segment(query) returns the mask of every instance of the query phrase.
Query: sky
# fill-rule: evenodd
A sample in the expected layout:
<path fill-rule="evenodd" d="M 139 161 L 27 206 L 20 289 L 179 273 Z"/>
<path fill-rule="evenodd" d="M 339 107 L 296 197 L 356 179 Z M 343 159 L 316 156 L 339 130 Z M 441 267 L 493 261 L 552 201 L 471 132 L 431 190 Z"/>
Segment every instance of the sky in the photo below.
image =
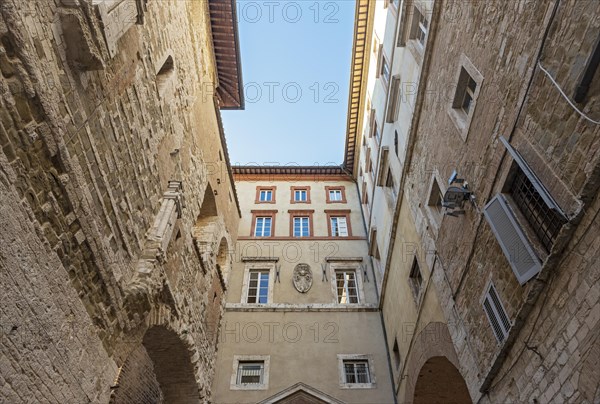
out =
<path fill-rule="evenodd" d="M 238 20 L 245 103 L 245 110 L 222 111 L 223 122 L 232 165 L 267 164 L 331 165 L 343 162 L 355 4 L 353 0 L 324 1 L 304 0 L 291 1 L 269 0 L 237 0 Z"/>

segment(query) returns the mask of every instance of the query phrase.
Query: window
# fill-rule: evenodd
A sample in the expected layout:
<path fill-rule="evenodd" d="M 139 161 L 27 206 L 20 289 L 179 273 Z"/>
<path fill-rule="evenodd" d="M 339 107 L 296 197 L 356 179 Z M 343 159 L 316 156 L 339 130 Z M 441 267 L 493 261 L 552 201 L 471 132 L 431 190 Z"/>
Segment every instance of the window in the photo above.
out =
<path fill-rule="evenodd" d="M 275 234 L 275 222 L 277 210 L 251 210 L 252 216 L 252 225 L 250 235 L 252 237 L 273 237 Z"/>
<path fill-rule="evenodd" d="M 432 182 L 431 190 L 430 191 L 430 195 L 428 199 L 427 205 L 435 211 L 440 215 L 444 214 L 443 213 L 443 195 L 437 180 L 434 175 Z"/>
<path fill-rule="evenodd" d="M 336 278 L 337 296 L 337 302 L 340 304 L 352 304 L 359 303 L 358 289 L 356 279 L 356 270 L 338 270 L 335 274 Z"/>
<path fill-rule="evenodd" d="M 257 187 L 255 203 L 257 204 L 270 203 L 275 203 L 275 197 L 276 187 Z"/>
<path fill-rule="evenodd" d="M 297 202 L 305 202 L 307 199 L 307 191 L 305 190 L 296 190 L 294 193 L 294 200 Z"/>
<path fill-rule="evenodd" d="M 254 362 L 248 361 L 241 361 L 238 363 L 237 380 L 237 385 L 250 384 L 262 384 L 264 377 L 264 361 L 258 361 Z"/>
<path fill-rule="evenodd" d="M 390 68 L 389 63 L 385 55 L 382 50 L 382 58 L 380 68 L 380 73 L 379 75 L 382 79 L 384 87 L 385 88 L 389 82 L 390 76 Z"/>
<path fill-rule="evenodd" d="M 247 297 L 247 303 L 255 303 L 264 304 L 268 303 L 269 289 L 269 271 L 265 270 L 251 270 L 249 273 L 249 277 Z"/>
<path fill-rule="evenodd" d="M 163 96 L 167 88 L 171 78 L 174 76 L 174 61 L 171 55 L 169 55 L 156 75 L 156 84 L 159 95 Z"/>
<path fill-rule="evenodd" d="M 310 186 L 293 186 L 290 188 L 291 194 L 291 198 L 290 203 L 294 204 L 295 203 L 311 203 L 310 198 Z"/>
<path fill-rule="evenodd" d="M 490 282 L 489 286 L 483 300 L 483 307 L 493 332 L 498 342 L 501 343 L 505 341 L 511 327 L 511 323 L 501 301 L 493 282 Z"/>
<path fill-rule="evenodd" d="M 270 190 L 261 190 L 260 193 L 259 201 L 262 202 L 268 202 L 272 201 L 272 191 Z"/>
<path fill-rule="evenodd" d="M 477 103 L 478 96 L 483 82 L 483 77 L 475 67 L 465 55 L 461 53 L 460 61 L 456 75 L 456 89 L 452 102 L 449 106 L 448 113 L 455 126 L 459 132 L 462 138 L 466 141 L 470 126 Z"/>
<path fill-rule="evenodd" d="M 256 217 L 254 236 L 257 237 L 270 237 L 271 235 L 272 217 Z"/>
<path fill-rule="evenodd" d="M 474 101 L 477 84 L 464 67 L 462 67 L 460 72 L 458 84 L 453 103 L 453 108 L 459 109 L 467 116 L 469 115 L 472 105 Z"/>
<path fill-rule="evenodd" d="M 392 79 L 390 95 L 388 103 L 388 108 L 386 116 L 386 122 L 391 123 L 395 122 L 398 118 L 399 109 L 401 102 L 401 91 L 400 93 L 401 85 L 400 76 L 396 75 Z"/>
<path fill-rule="evenodd" d="M 423 281 L 421 273 L 418 262 L 416 257 L 414 257 L 412 266 L 410 272 L 409 277 L 409 281 L 413 295 L 414 299 L 418 302 L 420 294 L 421 286 Z"/>
<path fill-rule="evenodd" d="M 326 203 L 347 203 L 345 192 L 345 186 L 326 186 Z"/>
<path fill-rule="evenodd" d="M 373 360 L 371 355 L 351 354 L 337 354 L 338 361 L 339 377 L 340 387 L 345 389 L 376 388 L 376 381 L 373 364 Z"/>
<path fill-rule="evenodd" d="M 397 338 L 394 339 L 393 352 L 394 362 L 397 370 L 398 369 L 399 369 L 401 362 L 401 357 L 397 340 Z"/>
<path fill-rule="evenodd" d="M 371 383 L 371 380 L 368 360 L 343 360 L 344 370 L 345 384 L 366 384 Z"/>
<path fill-rule="evenodd" d="M 233 365 L 230 383 L 230 390 L 267 390 L 269 381 L 270 357 L 267 355 L 233 355 Z"/>
<path fill-rule="evenodd" d="M 330 217 L 331 231 L 331 237 L 347 237 L 348 233 L 347 220 L 345 216 L 343 217 Z"/>
<path fill-rule="evenodd" d="M 396 9 L 397 10 L 399 6 L 400 2 L 400 0 L 390 0 L 390 4 L 392 4 Z"/>
<path fill-rule="evenodd" d="M 310 218 L 308 217 L 294 217 L 293 220 L 293 236 L 296 237 L 308 237 L 310 236 L 309 229 Z"/>
<path fill-rule="evenodd" d="M 350 216 L 351 210 L 324 210 L 327 216 L 328 224 L 329 236 L 334 237 L 347 237 L 352 235 L 351 233 Z"/>
<path fill-rule="evenodd" d="M 424 14 L 415 6 L 413 9 L 413 17 L 411 29 L 410 38 L 411 39 L 415 40 L 419 47 L 422 49 L 425 47 L 428 30 L 428 21 Z"/>
<path fill-rule="evenodd" d="M 329 200 L 332 201 L 341 201 L 342 199 L 342 195 L 341 190 L 330 190 L 329 193 Z"/>
<path fill-rule="evenodd" d="M 523 170 L 517 167 L 515 176 L 510 191 L 513 199 L 521 212 L 525 217 L 547 252 L 550 252 L 552 246 L 556 240 L 557 236 L 565 222 L 563 217 L 547 205 L 541 195 L 534 186 Z"/>

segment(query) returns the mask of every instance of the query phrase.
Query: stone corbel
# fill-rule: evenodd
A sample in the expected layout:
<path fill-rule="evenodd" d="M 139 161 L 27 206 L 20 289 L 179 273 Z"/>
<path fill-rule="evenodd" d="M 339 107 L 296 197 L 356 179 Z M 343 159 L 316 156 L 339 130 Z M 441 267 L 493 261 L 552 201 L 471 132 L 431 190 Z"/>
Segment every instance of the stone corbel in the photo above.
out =
<path fill-rule="evenodd" d="M 94 36 L 91 28 L 78 7 L 78 0 L 63 0 L 62 4 L 71 8 L 60 8 L 58 11 L 66 47 L 66 56 L 69 63 L 73 68 L 80 70 L 100 70 L 104 68 L 103 58 L 94 40 Z"/>

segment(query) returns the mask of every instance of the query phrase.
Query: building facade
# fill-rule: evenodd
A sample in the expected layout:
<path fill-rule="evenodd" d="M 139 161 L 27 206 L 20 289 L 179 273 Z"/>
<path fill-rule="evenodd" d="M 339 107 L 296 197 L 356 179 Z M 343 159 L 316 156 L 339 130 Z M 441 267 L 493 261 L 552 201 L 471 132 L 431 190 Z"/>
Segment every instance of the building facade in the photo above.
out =
<path fill-rule="evenodd" d="M 220 120 L 220 108 L 243 108 L 234 2 L 193 2 L 41 0 L 28 2 L 7 0 L 0 5 L 0 211 L 0 347 L 0 402 L 31 402 L 76 403 L 93 402 L 205 402 L 209 400 L 223 292 L 230 263 L 228 253 L 237 235 L 239 211 Z"/>
<path fill-rule="evenodd" d="M 234 171 L 242 212 L 219 345 L 214 390 L 215 403 L 257 403 L 328 402 L 381 403 L 393 401 L 393 397 L 388 358 L 378 304 L 377 290 L 356 186 L 351 176 L 338 167 L 235 167 Z"/>
<path fill-rule="evenodd" d="M 365 81 L 361 103 L 363 139 L 356 135 L 349 118 L 346 163 L 354 161 L 354 177 L 366 183 L 365 214 L 380 233 L 377 214 L 393 212 L 383 240 L 370 237 L 371 244 L 387 245 L 383 268 L 381 305 L 390 349 L 394 361 L 397 402 L 592 402 L 599 400 L 598 373 L 591 365 L 599 360 L 598 326 L 600 313 L 597 244 L 600 239 L 597 216 L 599 124 L 598 31 L 600 10 L 595 2 L 539 2 L 523 4 L 488 2 L 403 1 L 379 6 L 379 13 L 387 13 L 385 25 L 379 21 L 377 12 L 365 20 L 375 23 L 374 32 L 384 32 L 382 55 L 373 49 L 364 60 L 354 61 L 353 72 L 366 71 L 380 83 Z M 419 65 L 417 79 L 404 80 L 402 72 L 399 94 L 385 77 L 394 75 L 398 54 L 409 59 L 400 62 L 402 66 Z M 386 188 L 397 184 L 397 194 L 390 192 L 393 209 L 383 210 Z M 398 103 L 407 103 L 395 122 L 383 121 Z M 390 162 L 392 183 L 383 156 L 398 155 L 399 167 Z M 384 66 L 390 54 L 387 42 L 396 47 L 391 66 Z M 355 52 L 363 46 L 363 38 L 355 32 Z M 375 125 L 366 123 L 374 115 Z M 353 114 L 352 98 L 348 116 Z"/>

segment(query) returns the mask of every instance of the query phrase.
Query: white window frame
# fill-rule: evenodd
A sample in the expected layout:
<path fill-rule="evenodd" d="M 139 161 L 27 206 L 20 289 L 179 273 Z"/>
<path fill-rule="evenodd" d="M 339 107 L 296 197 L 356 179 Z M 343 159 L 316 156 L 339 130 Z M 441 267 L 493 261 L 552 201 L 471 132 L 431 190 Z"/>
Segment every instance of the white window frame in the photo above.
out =
<path fill-rule="evenodd" d="M 233 360 L 232 373 L 230 383 L 230 390 L 267 390 L 269 384 L 270 362 L 270 355 L 234 355 Z M 240 362 L 263 362 L 263 373 L 262 382 L 257 384 L 256 383 L 238 384 L 238 371 Z"/>
<path fill-rule="evenodd" d="M 333 237 L 347 237 L 349 236 L 347 216 L 332 216 L 330 217 L 331 235 Z M 345 231 L 342 235 L 342 231 L 340 231 L 340 228 L 344 228 Z M 343 221 L 343 226 L 340 225 L 340 221 Z M 337 235 L 335 230 L 333 229 L 337 229 Z M 335 222 L 335 227 L 334 224 L 334 220 Z"/>
<path fill-rule="evenodd" d="M 273 200 L 273 190 L 269 189 L 262 189 L 260 190 L 259 191 L 259 202 L 272 202 Z M 265 199 L 263 199 L 263 192 L 265 196 Z M 267 198 L 266 200 L 266 196 L 269 196 L 268 200 Z"/>
<path fill-rule="evenodd" d="M 271 237 L 273 232 L 273 217 L 271 216 L 257 216 L 255 217 L 254 230 L 254 237 Z M 270 230 L 268 235 L 265 234 L 265 227 L 264 222 L 265 218 L 270 220 L 270 224 L 269 228 Z M 263 219 L 263 224 L 261 230 L 262 235 L 257 233 L 258 229 L 258 223 L 259 219 Z"/>
<path fill-rule="evenodd" d="M 332 202 L 339 202 L 343 200 L 343 196 L 342 191 L 341 189 L 333 189 L 328 191 L 329 193 L 329 201 Z M 336 195 L 336 197 L 332 197 L 332 195 Z M 339 199 L 338 197 L 339 195 Z"/>
<path fill-rule="evenodd" d="M 250 307 L 254 307 L 273 303 L 273 291 L 275 276 L 275 264 L 262 262 L 263 263 L 247 263 L 245 266 L 244 279 L 243 277 L 242 290 L 241 303 Z M 255 271 L 263 271 L 269 273 L 269 278 L 267 299 L 267 303 L 248 303 L 248 296 L 250 281 L 250 274 Z"/>
<path fill-rule="evenodd" d="M 329 263 L 329 275 L 332 295 L 334 303 L 342 307 L 357 305 L 365 304 L 364 284 L 363 280 L 362 267 L 358 264 L 354 262 L 337 262 L 333 263 Z M 351 271 L 355 273 L 355 279 L 357 290 L 358 303 L 338 303 L 337 280 L 336 273 L 342 271 L 350 272 Z"/>
<path fill-rule="evenodd" d="M 307 202 L 308 200 L 308 190 L 304 189 L 297 189 L 295 190 L 294 191 L 294 202 Z M 300 195 L 304 195 L 304 199 L 298 198 L 297 196 Z"/>
<path fill-rule="evenodd" d="M 337 354 L 338 363 L 339 385 L 341 389 L 371 389 L 377 387 L 376 382 L 375 368 L 372 354 Z M 368 365 L 370 383 L 347 383 L 344 363 L 348 361 L 366 361 Z"/>
<path fill-rule="evenodd" d="M 303 238 L 310 237 L 310 216 L 294 216 L 292 219 L 292 236 L 298 238 Z M 302 234 L 303 228 L 303 224 L 304 220 L 306 220 L 306 224 L 307 234 Z M 298 220 L 299 224 L 300 235 L 296 235 L 296 223 Z"/>

